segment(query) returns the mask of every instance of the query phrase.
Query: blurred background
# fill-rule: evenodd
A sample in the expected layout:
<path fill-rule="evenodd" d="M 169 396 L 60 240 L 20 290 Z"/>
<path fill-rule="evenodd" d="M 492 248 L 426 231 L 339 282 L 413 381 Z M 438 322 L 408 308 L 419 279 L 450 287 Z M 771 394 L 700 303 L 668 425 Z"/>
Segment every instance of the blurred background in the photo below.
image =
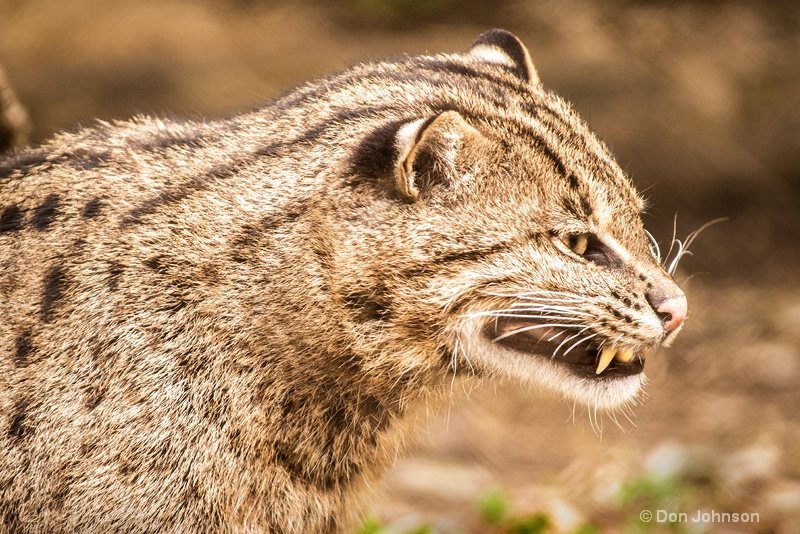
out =
<path fill-rule="evenodd" d="M 255 0 L 178 1 L 0 0 L 0 62 L 31 118 L 34 143 L 61 129 L 141 113 L 185 117 L 220 117 L 255 108 L 297 84 L 356 62 L 397 54 L 465 50 L 479 33 L 495 26 L 511 30 L 526 42 L 545 85 L 573 102 L 651 201 L 647 227 L 668 248 L 676 215 L 679 238 L 718 216 L 729 220 L 705 230 L 678 271 L 690 301 L 690 317 L 675 346 L 648 359 L 648 399 L 628 417 L 603 417 L 593 426 L 586 410 L 515 384 L 479 386 L 430 421 L 378 489 L 364 532 L 424 533 L 645 532 L 800 532 L 800 283 L 797 276 L 800 250 L 800 8 L 796 2 L 704 2 L 563 0 L 470 2 L 451 0 L 344 0 L 339 2 Z M 758 522 L 692 522 L 698 512 L 758 513 Z M 686 513 L 689 521 L 659 521 L 658 513 Z M 639 517 L 644 509 L 654 513 L 651 522 Z"/>

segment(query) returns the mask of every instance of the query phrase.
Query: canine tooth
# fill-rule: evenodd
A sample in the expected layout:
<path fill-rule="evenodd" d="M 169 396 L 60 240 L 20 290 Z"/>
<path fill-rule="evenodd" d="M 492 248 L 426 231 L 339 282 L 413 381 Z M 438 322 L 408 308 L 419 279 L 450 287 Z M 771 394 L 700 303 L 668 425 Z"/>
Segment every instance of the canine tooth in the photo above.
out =
<path fill-rule="evenodd" d="M 608 366 L 614 358 L 618 350 L 610 347 L 606 347 L 602 349 L 598 365 L 596 370 L 596 374 L 601 374 Z"/>
<path fill-rule="evenodd" d="M 634 357 L 632 349 L 622 349 L 617 352 L 615 359 L 621 362 L 626 363 L 630 362 Z"/>

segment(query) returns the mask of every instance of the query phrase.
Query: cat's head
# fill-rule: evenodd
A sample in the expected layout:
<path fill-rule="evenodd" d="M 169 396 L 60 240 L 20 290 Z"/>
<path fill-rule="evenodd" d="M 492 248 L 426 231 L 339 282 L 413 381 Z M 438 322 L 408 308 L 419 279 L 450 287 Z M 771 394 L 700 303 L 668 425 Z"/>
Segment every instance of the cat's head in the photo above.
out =
<path fill-rule="evenodd" d="M 370 223 L 357 240 L 380 259 L 382 284 L 396 314 L 415 319 L 418 330 L 404 332 L 410 339 L 430 337 L 456 365 L 482 373 L 497 373 L 535 382 L 593 407 L 614 408 L 636 397 L 644 382 L 643 369 L 648 353 L 675 338 L 687 315 L 687 299 L 654 253 L 640 216 L 644 202 L 606 148 L 564 100 L 542 88 L 527 51 L 514 35 L 498 30 L 482 35 L 467 54 L 432 58 L 458 74 L 447 110 L 432 104 L 428 113 L 398 125 L 392 139 L 393 169 L 387 177 L 392 192 L 377 207 L 364 204 Z M 439 78 L 429 91 L 441 94 L 445 85 Z"/>

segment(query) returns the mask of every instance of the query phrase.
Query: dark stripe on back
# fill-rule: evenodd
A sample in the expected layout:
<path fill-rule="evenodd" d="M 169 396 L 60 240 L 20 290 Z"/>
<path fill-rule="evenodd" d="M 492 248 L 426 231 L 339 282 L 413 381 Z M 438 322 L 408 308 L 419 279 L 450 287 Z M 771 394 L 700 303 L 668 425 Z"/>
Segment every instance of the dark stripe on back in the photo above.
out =
<path fill-rule="evenodd" d="M 29 429 L 26 424 L 27 412 L 29 402 L 27 398 L 22 398 L 15 404 L 11 417 L 8 432 L 9 437 L 18 441 L 23 439 Z"/>
<path fill-rule="evenodd" d="M 353 314 L 356 321 L 361 322 L 387 320 L 391 315 L 391 305 L 389 296 L 384 285 L 378 282 L 375 286 L 368 289 L 360 289 L 349 292 L 342 299 L 344 304 Z"/>
<path fill-rule="evenodd" d="M 205 138 L 205 134 L 200 132 L 192 131 L 184 133 L 174 133 L 170 132 L 156 134 L 145 140 L 136 141 L 132 143 L 134 147 L 146 151 L 164 151 L 168 149 L 185 147 L 192 148 L 197 148 L 201 146 Z"/>
<path fill-rule="evenodd" d="M 374 83 L 383 85 L 394 82 L 423 85 L 416 90 L 430 90 L 432 101 L 428 103 L 434 114 L 454 109 L 473 122 L 495 120 L 509 123 L 512 119 L 494 115 L 490 109 L 465 110 L 463 106 L 472 105 L 452 94 L 454 87 L 471 89 L 482 101 L 505 110 L 511 102 L 503 96 L 509 91 L 518 97 L 531 97 L 531 87 L 520 80 L 512 73 L 505 77 L 497 73 L 483 71 L 456 60 L 411 57 L 402 59 L 394 63 L 382 63 L 380 68 L 371 70 L 353 69 L 309 87 L 300 89 L 258 112 L 264 114 L 274 113 L 276 109 L 285 109 L 342 88 L 370 85 L 370 78 L 374 78 Z M 350 160 L 351 185 L 357 185 L 367 178 L 382 176 L 391 169 L 394 159 L 393 136 L 400 124 L 422 117 L 410 116 L 404 119 L 390 119 L 363 138 L 352 153 Z M 313 144 L 328 133 L 343 129 L 342 125 L 350 121 L 372 117 L 378 118 L 385 112 L 402 109 L 399 103 L 342 108 L 329 115 L 318 118 L 300 134 L 291 139 L 272 143 L 256 151 L 251 158 L 279 156 L 296 144 Z M 140 224 L 146 215 L 153 214 L 162 206 L 178 203 L 193 194 L 207 188 L 217 178 L 224 178 L 235 174 L 238 165 L 220 166 L 207 174 L 190 180 L 185 184 L 164 191 L 130 211 L 123 219 L 122 226 Z M 513 121 L 528 134 L 562 174 L 566 174 L 564 165 L 546 141 L 523 121 Z M 487 84 L 504 89 L 502 93 L 489 92 Z M 464 79 L 457 82 L 449 79 L 447 75 L 457 75 Z M 426 78 L 425 73 L 434 74 L 434 79 Z M 443 96 L 438 89 L 448 90 Z"/>
<path fill-rule="evenodd" d="M 63 161 L 65 165 L 77 170 L 86 171 L 93 170 L 105 165 L 108 160 L 112 157 L 110 152 L 104 150 L 96 151 L 80 148 L 72 151 L 64 153 L 59 156 L 59 162 Z"/>
<path fill-rule="evenodd" d="M 34 209 L 33 215 L 31 221 L 32 226 L 37 230 L 44 230 L 51 224 L 59 212 L 59 195 L 55 194 L 49 194 L 42 203 Z"/>
<path fill-rule="evenodd" d="M 42 322 L 47 323 L 52 320 L 53 313 L 63 295 L 64 286 L 66 279 L 63 269 L 59 266 L 53 266 L 47 273 L 44 279 L 44 284 L 41 302 L 41 318 Z"/>
<path fill-rule="evenodd" d="M 26 329 L 17 339 L 15 345 L 14 364 L 15 362 L 16 367 L 21 368 L 26 367 L 28 363 L 28 358 L 33 348 L 30 337 L 31 337 L 31 332 Z"/>
<path fill-rule="evenodd" d="M 266 240 L 271 239 L 273 231 L 284 225 L 293 223 L 302 216 L 306 209 L 305 203 L 292 206 L 283 206 L 279 212 L 264 216 L 256 222 L 242 225 L 240 232 L 231 238 L 229 258 L 238 263 L 247 263 L 258 260 L 259 256 L 258 251 L 260 245 Z"/>
<path fill-rule="evenodd" d="M 348 87 L 367 86 L 372 78 L 388 78 L 414 82 L 419 81 L 430 83 L 435 81 L 424 77 L 426 73 L 438 75 L 454 74 L 467 79 L 484 81 L 511 91 L 518 96 L 530 95 L 532 89 L 530 85 L 521 81 L 513 71 L 509 70 L 509 76 L 505 77 L 493 72 L 476 68 L 463 61 L 433 57 L 402 56 L 398 58 L 385 60 L 370 69 L 358 68 L 351 68 L 307 87 L 300 88 L 277 100 L 274 104 L 276 109 L 285 109 L 302 105 L 328 93 Z M 470 87 L 469 83 L 458 85 L 462 87 Z M 267 107 L 264 111 L 270 111 Z"/>
<path fill-rule="evenodd" d="M 123 218 L 120 227 L 126 227 L 141 224 L 146 216 L 154 214 L 162 207 L 176 204 L 187 198 L 193 194 L 204 190 L 211 186 L 216 180 L 223 180 L 234 176 L 242 162 L 234 162 L 234 163 L 218 165 L 202 175 L 193 178 L 184 184 L 166 190 L 143 202 L 137 207 L 129 211 Z"/>
<path fill-rule="evenodd" d="M 16 171 L 23 175 L 35 167 L 46 163 L 51 159 L 51 154 L 43 150 L 28 150 L 18 155 L 13 155 L 0 162 L 0 178 L 9 178 Z"/>
<path fill-rule="evenodd" d="M 109 290 L 113 292 L 118 289 L 118 282 L 123 270 L 122 266 L 118 263 L 113 261 L 109 265 L 107 271 L 107 275 L 106 284 Z"/>
<path fill-rule="evenodd" d="M 5 232 L 17 230 L 21 228 L 23 221 L 23 215 L 17 204 L 13 204 L 6 206 L 0 215 L 0 232 Z"/>
<path fill-rule="evenodd" d="M 131 210 L 125 215 L 121 223 L 123 227 L 141 224 L 144 216 L 156 213 L 161 207 L 178 203 L 196 193 L 205 190 L 217 180 L 233 177 L 244 166 L 261 158 L 280 156 L 284 150 L 300 144 L 311 144 L 331 130 L 339 130 L 345 122 L 378 115 L 382 112 L 395 108 L 395 105 L 382 105 L 354 109 L 350 108 L 343 108 L 332 114 L 324 117 L 318 123 L 311 125 L 305 131 L 291 139 L 272 143 L 259 149 L 238 161 L 227 165 L 219 165 L 207 173 L 191 179 L 186 183 L 163 192 L 144 202 L 138 207 Z"/>
<path fill-rule="evenodd" d="M 377 117 L 383 112 L 394 109 L 396 109 L 397 105 L 382 105 L 378 106 L 369 106 L 357 108 L 343 108 L 330 115 L 324 116 L 320 122 L 306 130 L 301 134 L 290 140 L 279 145 L 286 147 L 298 144 L 310 144 L 316 141 L 329 131 L 341 129 L 341 125 L 346 122 L 370 117 Z"/>
<path fill-rule="evenodd" d="M 81 213 L 82 217 L 89 219 L 93 218 L 99 215 L 101 210 L 102 204 L 101 200 L 97 196 L 86 203 L 83 208 Z"/>

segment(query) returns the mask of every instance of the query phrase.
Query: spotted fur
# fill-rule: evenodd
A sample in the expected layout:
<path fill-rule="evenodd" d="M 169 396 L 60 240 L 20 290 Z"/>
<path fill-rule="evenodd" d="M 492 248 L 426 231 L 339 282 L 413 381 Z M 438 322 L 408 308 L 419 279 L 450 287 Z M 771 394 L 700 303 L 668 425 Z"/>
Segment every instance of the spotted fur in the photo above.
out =
<path fill-rule="evenodd" d="M 447 397 L 453 376 L 511 375 L 539 383 L 594 406 L 612 407 L 629 401 L 640 390 L 641 376 L 613 379 L 577 377 L 551 360 L 501 349 L 483 335 L 480 312 L 505 305 L 499 295 L 552 290 L 578 296 L 598 335 L 649 348 L 665 339 L 651 296 L 678 290 L 651 254 L 639 214 L 643 202 L 607 150 L 565 101 L 543 88 L 525 47 L 512 35 L 498 30 L 482 35 L 468 53 L 410 57 L 365 64 L 299 88 L 259 110 L 217 122 L 179 122 L 145 117 L 59 134 L 44 144 L 0 159 L 0 521 L 6 532 L 340 532 L 357 518 L 362 495 L 395 456 L 404 433 L 419 408 Z M 606 251 L 590 261 L 565 251 L 558 236 L 588 230 L 605 239 Z"/>

